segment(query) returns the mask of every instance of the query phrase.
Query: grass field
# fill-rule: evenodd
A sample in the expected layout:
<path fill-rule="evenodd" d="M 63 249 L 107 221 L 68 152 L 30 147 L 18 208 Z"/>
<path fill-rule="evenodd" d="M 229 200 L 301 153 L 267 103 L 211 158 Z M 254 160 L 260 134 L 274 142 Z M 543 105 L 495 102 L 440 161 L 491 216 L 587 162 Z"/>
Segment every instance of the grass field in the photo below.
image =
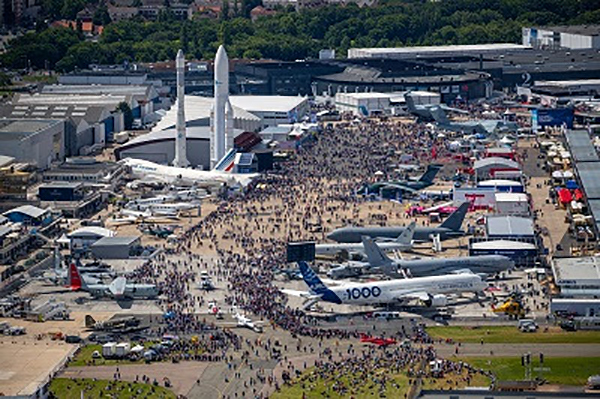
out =
<path fill-rule="evenodd" d="M 468 384 L 461 378 L 468 374 L 465 371 L 461 376 L 457 375 L 447 375 L 442 378 L 433 379 L 435 378 L 423 378 L 421 389 L 438 390 L 442 389 L 447 390 L 450 388 L 455 389 L 470 387 L 486 387 L 490 386 L 491 382 L 490 378 L 480 374 L 476 374 Z"/>
<path fill-rule="evenodd" d="M 146 398 L 169 399 L 175 399 L 176 395 L 168 389 L 147 384 L 117 381 L 118 382 L 102 380 L 95 381 L 91 379 L 77 379 L 55 378 L 50 385 L 50 390 L 56 398 L 64 399 L 97 398 L 110 397 L 114 394 L 121 399 Z"/>
<path fill-rule="evenodd" d="M 313 382 L 296 380 L 291 386 L 287 385 L 282 386 L 280 391 L 274 393 L 269 397 L 272 399 L 293 399 L 302 398 L 303 394 L 308 398 L 318 399 L 325 397 L 333 399 L 338 399 L 352 397 L 357 399 L 378 397 L 378 386 L 370 381 L 365 381 L 357 386 L 352 381 L 353 377 L 346 375 L 340 378 L 324 380 L 320 378 Z M 408 390 L 408 378 L 403 374 L 393 374 L 393 382 L 386 383 L 385 397 L 392 398 L 398 398 L 403 397 Z M 335 382 L 341 383 L 348 388 L 354 386 L 354 392 L 341 395 L 330 389 Z M 383 373 L 385 371 L 379 370 Z"/>
<path fill-rule="evenodd" d="M 583 331 L 571 332 L 565 331 L 558 327 L 550 327 L 548 331 L 544 333 L 543 328 L 534 333 L 525 333 L 521 332 L 514 326 L 488 326 L 474 327 L 456 326 L 440 327 L 437 326 L 433 327 L 428 327 L 427 331 L 432 338 L 437 339 L 445 339 L 450 338 L 457 342 L 468 343 L 479 343 L 482 337 L 485 343 L 537 343 L 541 344 L 556 343 L 574 344 L 581 343 L 600 343 L 600 331 Z"/>
<path fill-rule="evenodd" d="M 554 384 L 573 385 L 584 385 L 590 375 L 597 374 L 600 369 L 600 357 L 582 358 L 559 358 L 545 357 L 543 366 L 551 370 L 543 372 L 543 377 L 550 383 Z M 493 371 L 496 376 L 499 380 L 523 380 L 525 376 L 523 365 L 522 367 L 520 357 L 505 357 L 493 358 L 471 357 L 466 357 L 459 359 L 475 367 Z M 532 354 L 532 364 L 534 368 L 540 367 L 538 354 Z M 534 371 L 533 378 L 537 377 L 539 373 Z"/>
<path fill-rule="evenodd" d="M 23 75 L 22 78 L 24 82 L 33 83 L 37 83 L 54 84 L 58 82 L 58 77 L 55 75 L 50 76 L 46 75 Z"/>

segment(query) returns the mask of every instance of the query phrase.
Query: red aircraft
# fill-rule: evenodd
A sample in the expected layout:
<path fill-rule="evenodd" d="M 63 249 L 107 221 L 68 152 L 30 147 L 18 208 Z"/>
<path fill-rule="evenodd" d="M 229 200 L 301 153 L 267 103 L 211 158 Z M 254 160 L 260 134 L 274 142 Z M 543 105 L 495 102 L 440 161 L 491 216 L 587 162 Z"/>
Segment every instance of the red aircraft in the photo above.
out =
<path fill-rule="evenodd" d="M 365 335 L 367 334 L 361 334 L 360 339 L 361 343 L 369 343 L 374 344 L 378 346 L 386 346 L 396 344 L 397 342 L 395 339 L 391 338 L 376 337 Z"/>

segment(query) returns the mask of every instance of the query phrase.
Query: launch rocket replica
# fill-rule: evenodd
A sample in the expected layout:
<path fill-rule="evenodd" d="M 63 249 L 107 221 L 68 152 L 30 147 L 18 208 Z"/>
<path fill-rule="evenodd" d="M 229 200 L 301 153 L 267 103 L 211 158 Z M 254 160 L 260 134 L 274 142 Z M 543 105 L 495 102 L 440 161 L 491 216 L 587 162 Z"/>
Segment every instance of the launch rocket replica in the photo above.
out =
<path fill-rule="evenodd" d="M 187 159 L 186 134 L 186 126 L 184 106 L 185 86 L 184 77 L 185 61 L 183 51 L 180 49 L 177 54 L 176 59 L 177 83 L 177 102 L 178 104 L 176 126 L 176 136 L 175 157 L 173 161 L 173 166 L 182 168 L 190 165 Z"/>
<path fill-rule="evenodd" d="M 214 74 L 215 78 L 214 85 L 214 96 L 213 121 L 211 141 L 211 166 L 214 167 L 233 146 L 233 111 L 229 99 L 229 67 L 227 54 L 222 44 L 218 49 L 215 60 L 214 69 Z"/>

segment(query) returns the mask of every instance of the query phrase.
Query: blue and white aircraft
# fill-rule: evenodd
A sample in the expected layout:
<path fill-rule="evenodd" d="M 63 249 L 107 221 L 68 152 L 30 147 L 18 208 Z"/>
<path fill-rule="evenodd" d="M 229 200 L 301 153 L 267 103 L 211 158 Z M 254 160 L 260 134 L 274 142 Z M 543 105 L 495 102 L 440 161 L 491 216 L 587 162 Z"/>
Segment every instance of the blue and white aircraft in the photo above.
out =
<path fill-rule="evenodd" d="M 447 294 L 453 294 L 465 292 L 481 292 L 487 286 L 479 275 L 467 272 L 447 275 L 362 283 L 350 282 L 330 287 L 326 286 L 305 261 L 298 262 L 304 280 L 309 288 L 308 292 L 283 289 L 284 293 L 304 298 L 308 301 L 303 305 L 306 310 L 317 302 L 322 301 L 336 304 L 359 305 L 368 305 L 377 306 L 391 304 L 404 305 L 412 301 L 417 301 L 428 307 L 442 307 L 447 305 L 448 299 Z"/>

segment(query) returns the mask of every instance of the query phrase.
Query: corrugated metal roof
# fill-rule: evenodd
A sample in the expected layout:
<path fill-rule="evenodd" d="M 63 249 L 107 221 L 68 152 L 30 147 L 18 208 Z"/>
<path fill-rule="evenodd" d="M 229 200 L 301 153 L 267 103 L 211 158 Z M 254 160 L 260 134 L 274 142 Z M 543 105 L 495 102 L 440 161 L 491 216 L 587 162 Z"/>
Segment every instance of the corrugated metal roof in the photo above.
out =
<path fill-rule="evenodd" d="M 600 199 L 600 161 L 596 162 L 580 162 L 576 163 L 576 169 L 584 191 L 587 199 Z"/>
<path fill-rule="evenodd" d="M 529 237 L 533 237 L 535 233 L 534 228 L 533 220 L 529 218 L 510 216 L 489 216 L 487 219 L 487 228 L 488 236 L 508 236 Z"/>
<path fill-rule="evenodd" d="M 304 103 L 308 101 L 306 97 L 292 96 L 267 96 L 249 95 L 241 96 L 230 96 L 230 101 L 232 106 L 240 108 L 249 112 L 290 112 Z"/>
<path fill-rule="evenodd" d="M 0 226 L 0 237 L 3 237 L 10 233 L 13 230 L 8 226 Z"/>
<path fill-rule="evenodd" d="M 504 167 L 516 169 L 520 169 L 520 165 L 516 162 L 509 159 L 498 157 L 488 157 L 480 160 L 476 160 L 474 164 L 474 169 L 480 169 L 478 168 L 488 167 L 496 165 L 500 165 Z"/>
<path fill-rule="evenodd" d="M 3 215 L 7 215 L 15 212 L 22 213 L 33 218 L 37 218 L 47 213 L 47 209 L 43 209 L 30 205 L 23 205 L 5 212 L 4 213 Z"/>
<path fill-rule="evenodd" d="M 41 93 L 44 94 L 64 94 L 79 95 L 83 94 L 88 95 L 101 95 L 105 94 L 114 95 L 124 95 L 145 96 L 151 93 L 151 85 L 96 85 L 98 84 L 90 85 L 70 85 L 57 84 L 53 85 L 47 85 L 42 88 Z"/>
<path fill-rule="evenodd" d="M 159 140 L 175 140 L 176 136 L 176 129 L 164 130 L 154 131 L 134 138 L 120 147 L 123 150 L 133 145 L 137 145 L 141 143 L 147 143 Z M 206 126 L 198 126 L 196 127 L 186 129 L 186 139 L 210 139 L 211 131 L 210 127 Z M 234 129 L 234 135 L 240 134 L 244 130 Z"/>
<path fill-rule="evenodd" d="M 92 236 L 96 236 L 111 237 L 115 235 L 114 231 L 102 227 L 94 226 L 86 226 L 77 229 L 67 234 L 68 237 L 86 235 Z"/>
<path fill-rule="evenodd" d="M 209 119 L 214 105 L 214 99 L 210 98 L 190 95 L 185 95 L 184 102 L 186 124 L 189 128 L 193 121 L 203 119 Z M 165 115 L 151 131 L 154 132 L 174 128 L 176 124 L 178 103 L 176 101 L 171 108 L 167 111 Z M 260 122 L 261 119 L 255 115 L 239 107 L 233 105 L 232 102 L 233 114 L 234 119 L 246 120 Z"/>
<path fill-rule="evenodd" d="M 57 181 L 54 181 L 46 183 L 40 185 L 39 188 L 72 188 L 74 189 L 83 186 L 83 182 L 77 182 Z"/>
<path fill-rule="evenodd" d="M 0 133 L 16 134 L 23 135 L 30 135 L 46 129 L 63 121 L 58 120 L 30 119 L 12 119 L 10 120 L 0 121 Z"/>
<path fill-rule="evenodd" d="M 566 140 L 573 159 L 577 162 L 600 161 L 600 159 L 589 135 L 586 130 L 568 130 L 565 134 Z"/>
<path fill-rule="evenodd" d="M 92 244 L 93 247 L 106 246 L 131 245 L 133 244 L 140 239 L 140 236 L 113 236 L 109 237 L 104 237 Z"/>
<path fill-rule="evenodd" d="M 587 257 L 565 258 L 555 258 L 552 265 L 553 270 L 556 282 L 560 285 L 568 281 L 570 285 L 576 284 L 582 281 L 600 281 L 600 258 L 592 256 Z"/>
<path fill-rule="evenodd" d="M 528 199 L 527 194 L 523 193 L 507 193 L 499 192 L 495 194 L 495 198 L 496 202 L 528 202 Z"/>
<path fill-rule="evenodd" d="M 491 241 L 484 241 L 471 244 L 471 248 L 480 250 L 485 249 L 494 249 L 500 250 L 505 249 L 509 250 L 513 249 L 520 250 L 535 250 L 536 248 L 535 244 L 525 242 L 506 240 L 493 240 Z"/>
<path fill-rule="evenodd" d="M 15 104 L 25 105 L 25 104 L 46 106 L 57 105 L 114 105 L 115 107 L 122 102 L 132 103 L 130 95 L 72 95 L 50 94 L 21 95 L 16 95 L 12 102 Z"/>
<path fill-rule="evenodd" d="M 8 156 L 4 155 L 0 155 L 0 167 L 4 167 L 11 164 L 15 161 L 15 158 L 13 157 Z"/>

